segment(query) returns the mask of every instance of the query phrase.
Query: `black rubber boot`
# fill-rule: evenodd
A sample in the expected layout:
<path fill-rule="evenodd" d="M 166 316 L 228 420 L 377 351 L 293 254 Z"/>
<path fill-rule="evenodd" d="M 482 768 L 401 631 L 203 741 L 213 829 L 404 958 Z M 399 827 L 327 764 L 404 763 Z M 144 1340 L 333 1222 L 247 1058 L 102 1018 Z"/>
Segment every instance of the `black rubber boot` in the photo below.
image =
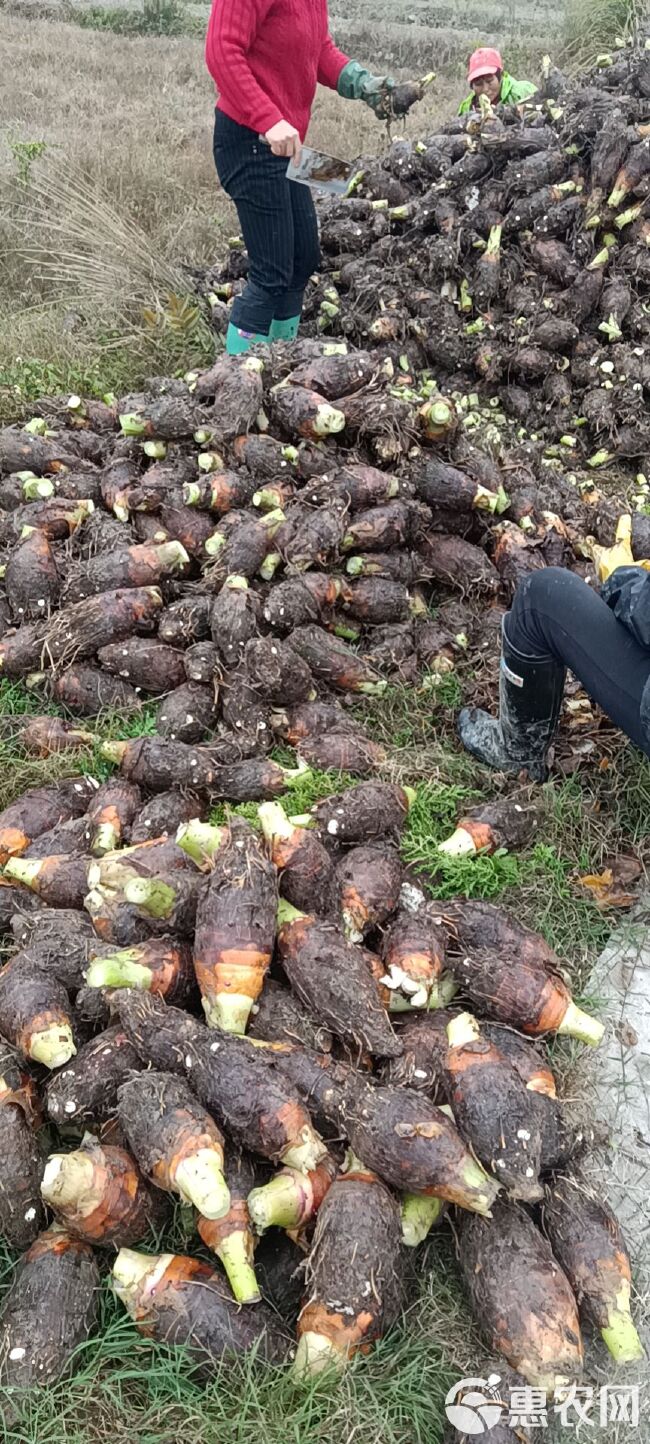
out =
<path fill-rule="evenodd" d="M 466 708 L 459 714 L 457 731 L 463 744 L 479 761 L 496 770 L 515 773 L 525 771 L 532 781 L 543 782 L 548 775 L 547 754 L 557 728 L 564 689 L 565 667 L 554 658 L 536 658 L 523 656 L 509 642 L 505 628 L 506 616 L 502 629 L 502 648 L 499 691 L 500 713 L 498 721 L 480 709 Z"/>

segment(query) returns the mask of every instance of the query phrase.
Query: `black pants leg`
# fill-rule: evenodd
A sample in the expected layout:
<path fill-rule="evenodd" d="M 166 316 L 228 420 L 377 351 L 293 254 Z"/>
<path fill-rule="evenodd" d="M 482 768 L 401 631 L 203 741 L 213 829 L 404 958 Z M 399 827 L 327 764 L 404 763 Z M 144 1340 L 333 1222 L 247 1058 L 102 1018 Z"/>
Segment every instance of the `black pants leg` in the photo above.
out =
<path fill-rule="evenodd" d="M 286 182 L 289 193 L 293 218 L 294 244 L 293 270 L 288 290 L 285 295 L 275 306 L 274 319 L 286 320 L 301 315 L 305 288 L 311 276 L 320 266 L 320 249 L 317 218 L 311 191 L 307 186 L 293 182 Z"/>
<path fill-rule="evenodd" d="M 572 670 L 590 697 L 637 746 L 650 756 L 650 740 L 644 735 L 640 716 L 642 695 L 650 674 L 650 653 L 639 645 L 596 592 L 573 573 L 559 568 L 549 568 L 532 574 L 518 588 L 506 624 L 507 636 L 513 646 L 525 656 L 540 658 L 552 656 Z"/>
<path fill-rule="evenodd" d="M 224 190 L 234 202 L 250 260 L 249 276 L 244 292 L 233 304 L 231 322 L 241 330 L 266 337 L 274 318 L 283 319 L 300 314 L 305 286 L 310 275 L 319 265 L 318 233 L 313 201 L 307 188 L 286 180 L 287 159 L 274 155 L 254 131 L 239 125 L 217 110 L 215 119 L 214 156 L 218 175 Z"/>

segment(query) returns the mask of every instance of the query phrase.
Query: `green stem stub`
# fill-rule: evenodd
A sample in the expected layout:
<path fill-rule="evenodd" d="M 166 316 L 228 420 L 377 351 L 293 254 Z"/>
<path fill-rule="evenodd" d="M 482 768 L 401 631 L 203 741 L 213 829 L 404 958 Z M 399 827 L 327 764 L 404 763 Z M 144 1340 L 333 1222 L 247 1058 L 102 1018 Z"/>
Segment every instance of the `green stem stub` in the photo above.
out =
<path fill-rule="evenodd" d="M 213 860 L 219 850 L 227 842 L 228 832 L 226 828 L 204 823 L 197 818 L 180 825 L 176 834 L 176 842 L 183 852 L 188 856 L 200 867 L 204 867 Z"/>
<path fill-rule="evenodd" d="M 560 1035 L 573 1037 L 592 1047 L 597 1047 L 601 1042 L 605 1032 L 604 1024 L 579 1008 L 575 1003 L 571 1001 L 557 1030 Z"/>
<path fill-rule="evenodd" d="M 312 1192 L 308 1180 L 305 1175 L 295 1170 L 286 1169 L 274 1176 L 267 1184 L 252 1190 L 248 1197 L 249 1213 L 258 1233 L 262 1233 L 273 1226 L 285 1229 L 295 1229 L 310 1216 Z"/>
<path fill-rule="evenodd" d="M 228 1278 L 234 1298 L 240 1304 L 258 1303 L 261 1297 L 259 1286 L 255 1274 L 252 1258 L 252 1240 L 249 1234 L 237 1228 L 221 1240 L 215 1251 L 222 1263 Z"/>
<path fill-rule="evenodd" d="M 441 1199 L 430 1196 L 424 1196 L 412 1194 L 406 1194 L 402 1196 L 401 1209 L 402 1238 L 406 1247 L 415 1248 L 424 1241 L 443 1213 L 445 1205 Z"/>
<path fill-rule="evenodd" d="M 121 953 L 116 953 L 109 957 L 95 958 L 86 971 L 86 982 L 89 987 L 102 989 L 107 988 L 131 988 L 141 991 L 150 991 L 152 984 L 152 974 L 149 968 L 134 961 L 126 949 Z"/>
<path fill-rule="evenodd" d="M 168 919 L 172 914 L 176 898 L 175 889 L 161 879 L 151 878 L 136 878 L 126 881 L 124 888 L 124 895 L 127 902 L 140 908 L 154 918 L 161 920 Z"/>
<path fill-rule="evenodd" d="M 631 1316 L 630 1307 L 630 1284 L 626 1279 L 622 1284 L 616 1299 L 616 1305 L 609 1310 L 607 1326 L 601 1330 L 602 1337 L 611 1355 L 619 1365 L 629 1364 L 643 1358 L 645 1351 Z"/>

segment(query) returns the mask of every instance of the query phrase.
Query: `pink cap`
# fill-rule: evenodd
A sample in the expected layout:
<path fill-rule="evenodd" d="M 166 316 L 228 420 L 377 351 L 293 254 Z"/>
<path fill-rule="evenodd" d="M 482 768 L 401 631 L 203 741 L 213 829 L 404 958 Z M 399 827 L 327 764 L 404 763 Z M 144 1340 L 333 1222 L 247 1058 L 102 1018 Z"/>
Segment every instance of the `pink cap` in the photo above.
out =
<path fill-rule="evenodd" d="M 475 51 L 470 58 L 468 79 L 471 86 L 476 79 L 484 76 L 491 75 L 503 70 L 503 61 L 499 51 L 491 48 L 482 48 Z"/>

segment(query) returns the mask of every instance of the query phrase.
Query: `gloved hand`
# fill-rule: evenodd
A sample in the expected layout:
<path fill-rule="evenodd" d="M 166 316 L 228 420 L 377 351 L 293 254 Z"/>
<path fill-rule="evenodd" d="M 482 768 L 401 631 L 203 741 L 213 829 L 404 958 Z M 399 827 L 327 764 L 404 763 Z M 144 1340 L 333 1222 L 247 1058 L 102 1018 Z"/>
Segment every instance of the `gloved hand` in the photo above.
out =
<path fill-rule="evenodd" d="M 390 91 L 395 88 L 396 81 L 390 76 L 376 77 L 355 61 L 350 61 L 340 73 L 337 85 L 337 91 L 343 98 L 361 100 L 368 105 L 379 119 L 387 118 L 391 115 Z"/>

